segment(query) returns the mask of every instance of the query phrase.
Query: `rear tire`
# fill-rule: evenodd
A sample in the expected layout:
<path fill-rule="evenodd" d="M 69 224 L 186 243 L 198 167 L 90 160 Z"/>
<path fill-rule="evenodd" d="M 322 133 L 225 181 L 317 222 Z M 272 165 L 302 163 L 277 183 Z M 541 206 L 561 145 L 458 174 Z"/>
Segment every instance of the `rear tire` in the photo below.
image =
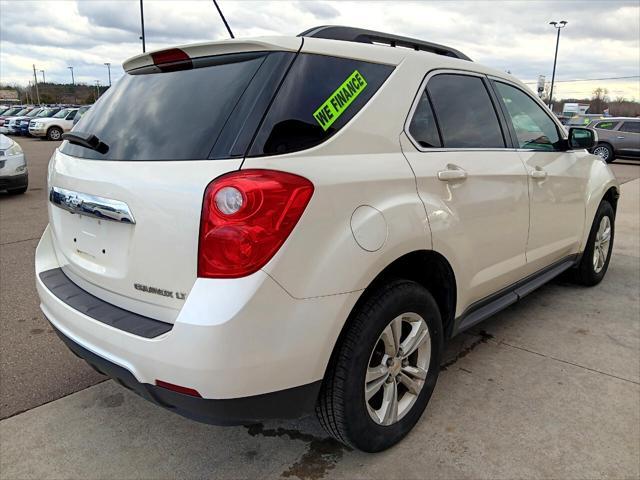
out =
<path fill-rule="evenodd" d="M 606 201 L 602 201 L 598 208 L 592 225 L 587 243 L 580 262 L 576 269 L 573 272 L 573 279 L 576 283 L 587 286 L 594 286 L 601 282 L 605 275 L 610 261 L 614 238 L 615 228 L 615 213 L 610 203 Z"/>
<path fill-rule="evenodd" d="M 63 133 L 61 129 L 57 127 L 52 127 L 48 129 L 46 138 L 51 141 L 56 141 L 61 140 L 62 136 Z"/>
<path fill-rule="evenodd" d="M 382 451 L 397 443 L 410 431 L 420 418 L 434 390 L 439 373 L 443 344 L 443 332 L 440 312 L 431 294 L 422 285 L 406 280 L 394 280 L 370 293 L 353 312 L 332 357 L 320 392 L 316 413 L 324 429 L 337 440 L 349 446 L 368 452 Z M 388 349 L 396 351 L 397 355 L 387 356 Z"/>
<path fill-rule="evenodd" d="M 593 154 L 600 156 L 606 163 L 612 163 L 615 159 L 615 154 L 613 149 L 610 144 L 604 143 L 600 143 L 593 149 Z"/>

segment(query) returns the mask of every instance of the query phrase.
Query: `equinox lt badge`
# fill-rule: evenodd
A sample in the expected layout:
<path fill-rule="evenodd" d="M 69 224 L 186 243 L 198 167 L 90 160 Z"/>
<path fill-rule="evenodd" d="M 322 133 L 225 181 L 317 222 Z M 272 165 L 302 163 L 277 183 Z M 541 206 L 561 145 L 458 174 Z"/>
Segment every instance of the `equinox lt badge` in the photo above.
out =
<path fill-rule="evenodd" d="M 137 290 L 149 293 L 160 295 L 165 297 L 174 298 L 179 300 L 183 300 L 186 298 L 186 294 L 183 292 L 175 292 L 175 297 L 173 291 L 171 291 L 155 287 L 148 286 L 137 283 L 135 283 L 133 287 Z"/>

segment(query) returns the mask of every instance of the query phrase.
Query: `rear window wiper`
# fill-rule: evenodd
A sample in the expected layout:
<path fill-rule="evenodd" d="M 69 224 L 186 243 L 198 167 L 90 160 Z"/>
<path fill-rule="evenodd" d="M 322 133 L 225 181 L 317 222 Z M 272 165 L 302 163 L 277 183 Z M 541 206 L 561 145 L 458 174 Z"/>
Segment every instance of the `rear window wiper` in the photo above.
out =
<path fill-rule="evenodd" d="M 107 153 L 109 149 L 108 145 L 102 142 L 96 135 L 88 133 L 82 132 L 69 132 L 63 134 L 62 138 L 72 144 L 78 145 L 89 149 L 94 150 L 102 154 Z"/>

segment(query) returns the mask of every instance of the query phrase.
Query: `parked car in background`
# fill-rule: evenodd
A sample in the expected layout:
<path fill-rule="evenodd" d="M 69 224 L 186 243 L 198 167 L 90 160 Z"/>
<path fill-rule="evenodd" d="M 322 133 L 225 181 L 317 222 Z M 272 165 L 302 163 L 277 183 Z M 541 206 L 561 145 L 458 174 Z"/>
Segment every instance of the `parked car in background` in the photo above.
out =
<path fill-rule="evenodd" d="M 32 119 L 47 118 L 53 117 L 57 113 L 63 108 L 61 107 L 43 107 L 40 111 L 34 118 L 27 118 L 22 120 L 19 126 L 17 133 L 19 135 L 30 136 L 29 131 L 29 124 Z"/>
<path fill-rule="evenodd" d="M 1 126 L 0 127 L 0 134 L 9 134 L 9 127 L 13 120 L 13 126 L 15 123 L 15 118 L 22 117 L 26 115 L 36 107 L 31 106 L 27 106 L 29 107 L 24 107 L 14 114 L 9 116 L 9 115 L 5 116 Z"/>
<path fill-rule="evenodd" d="M 66 108 L 61 110 L 50 118 L 37 118 L 30 121 L 29 126 L 29 134 L 35 137 L 45 138 L 48 140 L 61 140 L 63 133 L 69 131 L 73 126 L 73 121 L 79 108 Z"/>
<path fill-rule="evenodd" d="M 91 105 L 87 105 L 79 108 L 77 113 L 73 121 L 73 125 L 75 126 L 79 121 L 84 114 L 93 106 Z"/>
<path fill-rule="evenodd" d="M 3 126 L 5 118 L 19 114 L 24 108 L 24 106 L 16 106 L 6 109 L 0 116 L 0 127 Z"/>
<path fill-rule="evenodd" d="M 20 194 L 26 192 L 28 185 L 28 171 L 25 157 L 21 147 L 18 143 L 4 135 L 0 134 L 0 190 Z"/>
<path fill-rule="evenodd" d="M 23 120 L 29 121 L 33 118 L 37 116 L 43 109 L 43 107 L 36 107 L 29 111 L 26 115 L 20 116 L 11 117 L 8 124 L 6 124 L 8 132 L 8 134 L 15 135 L 20 135 L 20 127 Z"/>
<path fill-rule="evenodd" d="M 618 156 L 640 157 L 640 118 L 622 117 L 612 117 L 602 120 L 592 121 L 588 126 L 595 129 L 598 135 L 598 142 L 592 153 L 598 155 L 608 163 L 613 162 Z"/>

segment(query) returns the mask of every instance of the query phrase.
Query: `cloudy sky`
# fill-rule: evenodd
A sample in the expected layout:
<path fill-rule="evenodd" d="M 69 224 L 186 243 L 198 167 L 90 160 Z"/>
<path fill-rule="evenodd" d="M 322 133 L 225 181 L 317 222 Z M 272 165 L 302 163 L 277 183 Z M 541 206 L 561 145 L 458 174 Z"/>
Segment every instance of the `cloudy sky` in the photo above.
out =
<path fill-rule="evenodd" d="M 282 34 L 294 35 L 313 26 L 327 24 L 349 25 L 385 31 L 450 45 L 464 52 L 474 60 L 501 70 L 507 70 L 522 80 L 534 83 L 540 73 L 550 81 L 555 43 L 555 31 L 548 22 L 566 20 L 570 23 L 562 32 L 556 80 L 599 79 L 614 77 L 636 77 L 617 80 L 603 80 L 557 83 L 557 91 L 559 98 L 589 95 L 598 85 L 607 88 L 611 97 L 640 98 L 640 0 L 474 1 L 270 1 L 218 0 L 236 37 Z M 0 82 L 26 84 L 32 77 L 32 64 L 45 72 L 47 81 L 70 81 L 68 66 L 73 65 L 77 82 L 107 84 L 107 72 L 104 62 L 111 62 L 113 81 L 123 75 L 121 64 L 126 58 L 141 52 L 139 0 L 18 1 L 0 0 Z M 225 39 L 227 34 L 211 1 L 144 0 L 147 50 L 195 42 Z"/>

